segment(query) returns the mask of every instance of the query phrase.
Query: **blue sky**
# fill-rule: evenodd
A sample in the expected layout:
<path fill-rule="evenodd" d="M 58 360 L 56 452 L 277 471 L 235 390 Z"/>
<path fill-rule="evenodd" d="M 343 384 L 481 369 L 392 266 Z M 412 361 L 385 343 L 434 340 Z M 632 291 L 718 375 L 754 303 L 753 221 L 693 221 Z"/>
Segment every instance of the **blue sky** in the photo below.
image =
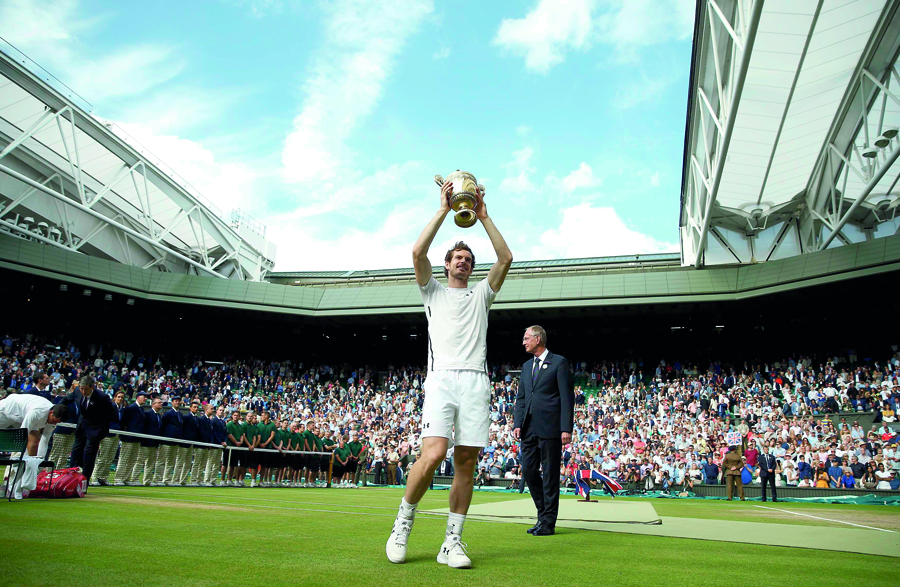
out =
<path fill-rule="evenodd" d="M 266 224 L 270 239 L 277 244 L 276 270 L 359 269 L 409 266 L 411 245 L 437 208 L 438 194 L 432 175 L 468 169 L 486 186 L 488 210 L 518 260 L 677 251 L 679 196 L 694 0 L 532 0 L 527 2 L 405 1 L 207 0 L 200 2 L 116 2 L 96 0 L 3 0 L 0 4 L 0 34 L 91 102 L 94 115 L 117 124 L 195 186 L 225 214 L 238 206 Z M 439 263 L 448 244 L 461 238 L 471 243 L 480 262 L 494 259 L 482 228 L 457 229 L 449 218 L 435 240 L 432 259 Z"/>

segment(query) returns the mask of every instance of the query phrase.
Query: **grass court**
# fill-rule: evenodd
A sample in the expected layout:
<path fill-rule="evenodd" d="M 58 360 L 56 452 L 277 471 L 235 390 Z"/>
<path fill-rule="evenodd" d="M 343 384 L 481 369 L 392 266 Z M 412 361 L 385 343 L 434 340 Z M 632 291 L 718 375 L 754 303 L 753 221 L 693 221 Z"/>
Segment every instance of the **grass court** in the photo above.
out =
<path fill-rule="evenodd" d="M 438 511 L 447 508 L 448 491 L 431 490 L 421 502 L 405 565 L 389 564 L 383 551 L 402 493 L 400 489 L 300 489 L 91 487 L 86 499 L 36 500 L 0 504 L 0 584 L 7 586 L 100 586 L 327 585 L 331 586 L 406 585 L 557 585 L 567 583 L 627 585 L 681 585 L 755 583 L 799 587 L 838 584 L 897 585 L 900 580 L 900 509 L 890 506 L 739 502 L 684 499 L 599 498 L 600 504 L 561 504 L 561 517 L 555 537 L 533 537 L 524 532 L 533 522 L 523 518 L 490 518 L 491 512 L 534 511 L 528 494 L 475 492 L 464 535 L 475 568 L 465 570 L 450 569 L 434 562 L 447 520 Z M 656 526 L 563 522 L 562 512 L 614 508 L 619 504 L 648 504 L 663 523 Z M 780 536 L 799 536 L 811 547 L 797 548 L 770 545 Z M 680 533 L 680 529 L 704 539 L 652 535 L 661 532 Z M 758 544 L 722 540 L 715 532 L 725 532 L 730 540 L 743 540 L 742 532 Z M 857 549 L 881 551 L 878 555 L 841 551 Z"/>

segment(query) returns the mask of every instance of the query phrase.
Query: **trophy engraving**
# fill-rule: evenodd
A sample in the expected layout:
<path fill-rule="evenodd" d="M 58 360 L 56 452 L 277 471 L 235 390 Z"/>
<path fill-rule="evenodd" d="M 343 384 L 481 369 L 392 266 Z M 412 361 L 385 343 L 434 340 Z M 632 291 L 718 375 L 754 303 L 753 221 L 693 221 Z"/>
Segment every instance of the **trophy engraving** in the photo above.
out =
<path fill-rule="evenodd" d="M 454 186 L 449 198 L 450 207 L 455 211 L 454 221 L 460 228 L 467 228 L 472 226 L 478 221 L 474 211 L 478 202 L 478 193 L 484 194 L 484 187 L 478 183 L 472 174 L 464 171 L 457 170 L 447 176 L 446 180 L 440 175 L 435 175 L 434 179 L 438 186 L 442 186 L 447 182 L 451 182 Z"/>

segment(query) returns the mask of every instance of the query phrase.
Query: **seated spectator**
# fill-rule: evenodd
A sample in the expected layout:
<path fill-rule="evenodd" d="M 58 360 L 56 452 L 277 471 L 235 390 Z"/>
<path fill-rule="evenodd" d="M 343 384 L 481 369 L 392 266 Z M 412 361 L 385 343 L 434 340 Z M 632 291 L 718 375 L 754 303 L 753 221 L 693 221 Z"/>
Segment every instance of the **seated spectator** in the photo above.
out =
<path fill-rule="evenodd" d="M 840 487 L 850 489 L 855 488 L 856 482 L 851 470 L 848 466 L 843 469 L 843 473 L 840 479 Z"/>
<path fill-rule="evenodd" d="M 830 487 L 830 481 L 829 474 L 823 466 L 820 466 L 817 470 L 816 477 L 816 481 L 815 488 L 826 488 Z"/>

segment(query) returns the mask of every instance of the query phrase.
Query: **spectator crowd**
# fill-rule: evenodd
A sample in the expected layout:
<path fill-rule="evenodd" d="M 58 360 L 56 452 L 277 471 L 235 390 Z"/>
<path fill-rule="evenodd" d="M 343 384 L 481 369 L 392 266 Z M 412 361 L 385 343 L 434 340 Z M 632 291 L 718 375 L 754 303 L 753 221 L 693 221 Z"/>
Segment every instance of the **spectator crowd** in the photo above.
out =
<path fill-rule="evenodd" d="M 99 388 L 115 400 L 120 419 L 102 445 L 92 481 L 99 484 L 242 484 L 261 485 L 309 486 L 324 483 L 331 460 L 333 482 L 355 487 L 363 470 L 375 472 L 376 483 L 399 484 L 418 454 L 425 369 L 410 366 L 335 366 L 287 360 L 229 359 L 219 363 L 89 345 L 83 347 L 30 335 L 6 336 L 0 343 L 0 384 L 7 393 L 35 393 L 60 402 L 80 377 L 92 374 Z M 570 484 L 576 469 L 594 468 L 611 476 L 633 491 L 682 491 L 700 484 L 721 484 L 727 432 L 740 432 L 745 482 L 758 481 L 758 456 L 765 447 L 777 458 L 776 486 L 888 489 L 900 487 L 900 453 L 893 428 L 900 399 L 900 353 L 862 361 L 849 350 L 841 357 L 800 356 L 762 362 L 693 364 L 664 360 L 650 366 L 638 361 L 573 362 L 576 400 L 575 427 L 571 444 L 564 446 L 560 476 Z M 511 488 L 520 488 L 520 465 L 511 423 L 517 388 L 513 364 L 492 366 L 491 439 L 479 461 L 477 483 L 500 478 Z M 54 436 L 50 458 L 64 463 L 71 448 L 72 429 L 59 427 Z M 866 430 L 856 418 L 871 413 L 875 421 Z M 437 474 L 452 475 L 452 459 L 448 458 Z M 115 436 L 116 430 L 160 437 Z M 115 477 L 109 470 L 118 453 Z M 842 414 L 836 422 L 822 415 Z"/>

